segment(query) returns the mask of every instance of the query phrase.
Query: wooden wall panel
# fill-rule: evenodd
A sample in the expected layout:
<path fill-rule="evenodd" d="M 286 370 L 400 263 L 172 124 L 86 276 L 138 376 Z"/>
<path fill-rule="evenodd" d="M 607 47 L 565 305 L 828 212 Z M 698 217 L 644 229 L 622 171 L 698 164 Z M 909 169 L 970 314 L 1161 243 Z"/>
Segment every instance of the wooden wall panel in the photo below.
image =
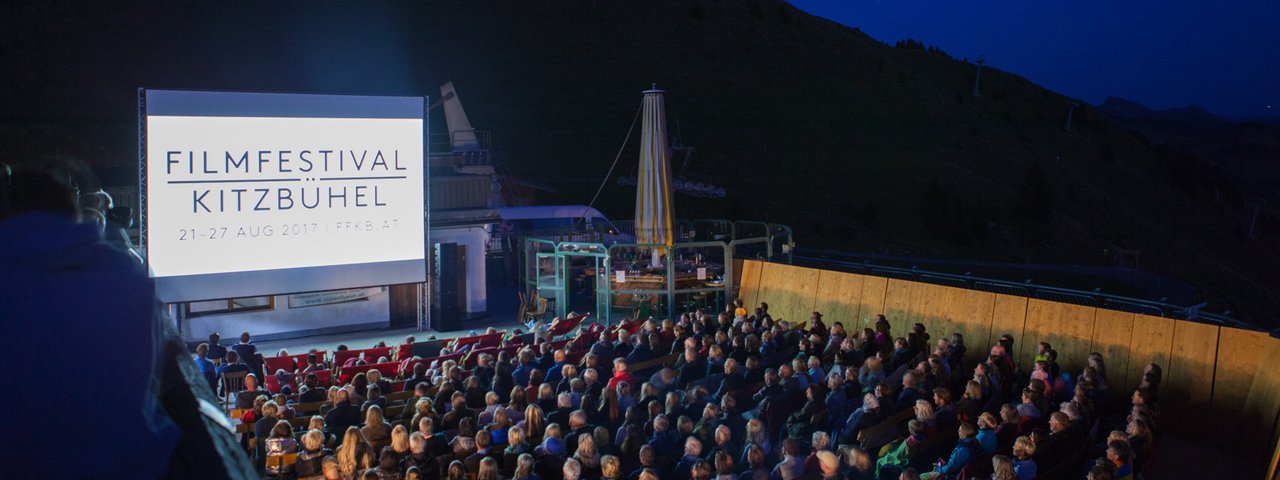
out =
<path fill-rule="evenodd" d="M 888 278 L 883 312 L 891 325 L 891 333 L 894 338 L 905 337 L 910 330 L 910 325 L 907 320 L 912 301 L 911 297 L 915 282 Z"/>
<path fill-rule="evenodd" d="M 948 290 L 955 290 L 945 286 L 922 283 L 913 283 L 911 294 L 912 301 L 909 310 L 902 335 L 910 332 L 915 323 L 921 323 L 931 337 L 930 348 L 935 344 L 937 339 L 949 336 L 955 329 L 949 325 L 946 313 Z"/>
<path fill-rule="evenodd" d="M 1129 350 L 1131 345 L 1135 315 L 1134 313 L 1103 309 L 1097 309 L 1094 333 L 1091 345 L 1091 350 L 1102 354 L 1106 367 L 1108 379 L 1114 389 L 1128 385 L 1129 367 Z"/>
<path fill-rule="evenodd" d="M 1275 427 L 1277 414 L 1280 413 L 1280 340 L 1273 339 L 1268 342 L 1262 366 L 1255 375 L 1243 411 L 1244 418 L 1250 419 L 1252 427 L 1257 429 L 1257 435 L 1250 438 L 1267 438 L 1266 452 L 1272 454 L 1270 471 L 1275 472 L 1277 465 L 1276 460 L 1280 454 L 1275 435 L 1280 434 Z"/>
<path fill-rule="evenodd" d="M 1186 427 L 1195 432 L 1203 431 L 1210 416 L 1203 414 L 1209 410 L 1213 392 L 1213 382 L 1220 326 L 1177 320 L 1174 324 L 1174 335 L 1170 363 L 1164 371 L 1166 378 L 1161 387 L 1161 404 L 1170 406 L 1166 409 L 1188 420 L 1184 422 L 1176 422 L 1175 428 Z"/>
<path fill-rule="evenodd" d="M 732 261 L 732 284 L 736 289 L 741 287 L 743 275 L 743 266 L 746 260 L 739 258 L 734 258 Z"/>
<path fill-rule="evenodd" d="M 1015 357 L 1024 368 L 1030 368 L 1036 343 L 1043 340 L 1052 343 L 1066 372 L 1076 375 L 1084 366 L 1091 351 L 1103 353 L 1115 396 L 1126 399 L 1137 383 L 1146 364 L 1155 362 L 1165 368 L 1165 380 L 1161 393 L 1163 406 L 1185 418 L 1184 413 L 1209 411 L 1196 426 L 1214 425 L 1219 438 L 1239 438 L 1231 434 L 1245 428 L 1257 430 L 1257 436 L 1271 441 L 1256 442 L 1257 448 L 1244 453 L 1262 462 L 1275 452 L 1280 420 L 1280 342 L 1263 333 L 1035 299 L 871 276 L 818 270 L 754 261 L 742 262 L 740 296 L 749 306 L 767 300 L 775 318 L 804 323 L 813 309 L 823 312 L 828 323 L 839 321 L 852 331 L 871 325 L 877 313 L 889 317 L 894 336 L 905 336 L 914 322 L 924 323 L 934 340 L 958 333 L 965 335 L 970 361 L 980 361 L 1002 333 L 1013 335 L 1016 345 Z"/>
<path fill-rule="evenodd" d="M 753 314 L 755 306 L 759 304 L 759 293 L 762 286 L 761 278 L 764 262 L 753 260 L 747 260 L 742 263 L 742 272 L 737 296 L 744 301 L 744 305 L 748 307 L 748 311 Z"/>
<path fill-rule="evenodd" d="M 946 316 L 953 331 L 947 332 L 947 339 L 955 332 L 964 335 L 966 347 L 966 362 L 971 365 L 986 358 L 991 346 L 984 340 L 990 338 L 992 320 L 994 312 L 996 294 L 982 291 L 949 288 L 947 298 L 947 311 Z"/>
<path fill-rule="evenodd" d="M 770 315 L 776 320 L 787 320 L 793 324 L 806 323 L 811 314 L 816 296 L 819 270 L 776 263 L 766 263 L 761 274 L 762 284 L 759 294 L 759 300 L 770 304 Z"/>
<path fill-rule="evenodd" d="M 858 316 L 862 322 L 860 328 L 874 328 L 874 322 L 878 314 L 884 313 L 885 309 L 885 302 L 888 279 L 884 277 L 869 276 L 865 276 L 863 284 L 863 292 L 861 299 Z"/>
<path fill-rule="evenodd" d="M 1214 376 L 1214 392 L 1211 416 L 1214 423 L 1223 426 L 1216 430 L 1217 441 L 1230 442 L 1240 430 L 1256 427 L 1257 423 L 1245 415 L 1248 398 L 1256 376 L 1263 370 L 1271 342 L 1280 342 L 1271 338 L 1267 333 L 1226 327 L 1222 327 L 1220 331 L 1216 368 Z M 1255 447 L 1248 452 L 1256 461 L 1262 461 L 1266 452 L 1258 442 L 1248 442 Z"/>
<path fill-rule="evenodd" d="M 1138 383 L 1147 364 L 1156 363 L 1167 371 L 1173 342 L 1174 326 L 1174 320 L 1167 318 L 1138 314 L 1135 318 L 1130 348 L 1129 371 L 1126 384 L 1122 386 L 1113 386 L 1116 390 L 1116 394 L 1124 398 L 1131 394 Z"/>
<path fill-rule="evenodd" d="M 1024 338 L 1019 350 L 1019 364 L 1028 372 L 1032 371 L 1036 348 L 1039 342 L 1048 342 L 1058 353 L 1058 363 L 1064 372 L 1075 374 L 1086 364 L 1092 340 L 1096 308 L 1037 299 L 1029 299 Z"/>
<path fill-rule="evenodd" d="M 991 346 L 996 344 L 1001 336 L 1007 334 L 1012 336 L 1014 340 L 1015 351 L 1010 353 L 1016 356 L 1018 350 L 1024 342 L 1023 337 L 1028 305 L 1028 301 L 1026 297 L 996 294 L 990 334 L 985 345 L 977 348 L 989 354 Z M 970 344 L 968 348 L 973 349 L 976 345 Z"/>
<path fill-rule="evenodd" d="M 816 297 L 813 309 L 822 313 L 825 323 L 829 326 L 836 322 L 841 322 L 847 330 L 861 323 L 858 316 L 860 303 L 863 287 L 864 275 L 831 271 L 822 271 L 819 273 Z"/>

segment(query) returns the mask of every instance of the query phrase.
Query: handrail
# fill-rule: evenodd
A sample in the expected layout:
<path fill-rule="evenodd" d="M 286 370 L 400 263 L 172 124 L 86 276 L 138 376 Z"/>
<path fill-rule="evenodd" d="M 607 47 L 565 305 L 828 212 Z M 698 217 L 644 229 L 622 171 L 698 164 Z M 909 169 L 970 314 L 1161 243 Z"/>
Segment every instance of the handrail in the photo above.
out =
<path fill-rule="evenodd" d="M 1266 330 L 1223 314 L 1204 312 L 1198 309 L 1203 305 L 1185 306 L 1094 291 L 1088 291 L 1023 282 L 1016 282 L 970 275 L 963 275 L 912 268 L 904 268 L 840 260 L 794 255 L 794 264 L 836 269 L 892 278 L 1034 298 L 1119 310 L 1136 313 L 1153 314 L 1163 317 L 1183 319 L 1196 322 L 1260 331 Z"/>

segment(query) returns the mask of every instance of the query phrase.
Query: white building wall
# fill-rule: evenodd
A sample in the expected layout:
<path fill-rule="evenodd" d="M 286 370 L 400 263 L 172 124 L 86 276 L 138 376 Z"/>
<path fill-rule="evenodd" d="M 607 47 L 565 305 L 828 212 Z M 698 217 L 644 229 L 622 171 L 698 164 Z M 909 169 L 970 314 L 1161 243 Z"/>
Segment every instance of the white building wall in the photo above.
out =
<path fill-rule="evenodd" d="M 275 309 L 243 313 L 212 315 L 184 319 L 182 327 L 184 340 L 190 342 L 205 341 L 211 332 L 219 332 L 223 339 L 231 340 L 238 337 L 241 332 L 248 331 L 257 339 L 264 340 L 388 327 L 390 321 L 389 290 L 384 290 L 364 300 L 333 304 L 296 308 L 290 308 L 287 295 L 275 296 Z"/>

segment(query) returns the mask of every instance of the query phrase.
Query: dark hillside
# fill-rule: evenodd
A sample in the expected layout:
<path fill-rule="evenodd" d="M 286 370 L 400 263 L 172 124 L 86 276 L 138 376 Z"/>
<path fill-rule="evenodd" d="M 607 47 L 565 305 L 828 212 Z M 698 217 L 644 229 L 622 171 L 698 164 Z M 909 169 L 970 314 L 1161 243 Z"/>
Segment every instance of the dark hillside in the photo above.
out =
<path fill-rule="evenodd" d="M 0 140 L 19 147 L 8 154 L 18 158 L 56 149 L 111 167 L 134 163 L 134 96 L 136 87 L 436 95 L 441 82 L 453 80 L 476 128 L 492 129 L 512 173 L 560 191 L 539 201 L 586 203 L 602 179 L 650 82 L 669 91 L 670 128 L 698 150 L 692 169 L 730 192 L 723 201 L 676 197 L 680 216 L 767 220 L 794 226 L 800 245 L 982 260 L 1106 264 L 1105 250 L 1139 250 L 1143 268 L 1195 283 L 1217 311 L 1227 307 L 1257 323 L 1273 324 L 1279 311 L 1278 219 L 1264 218 L 1256 241 L 1246 238 L 1248 210 L 1214 185 L 1182 181 L 1195 170 L 1115 126 L 1090 105 L 1077 107 L 1071 132 L 1064 129 L 1070 100 L 1010 73 L 984 68 L 980 98 L 971 97 L 975 66 L 930 49 L 890 46 L 776 0 L 660 0 L 641 2 L 567 1 L 441 1 L 377 7 L 258 4 L 242 8 L 208 4 L 201 12 L 178 11 L 176 5 L 22 5 L 0 21 L 12 39 L 2 51 L 15 72 L 0 79 L 5 95 Z M 635 191 L 610 182 L 598 205 L 611 216 L 628 218 Z M 618 168 L 634 169 L 636 153 L 630 148 Z M 123 48 L 95 49 L 101 38 L 113 38 Z M 70 58 L 83 66 L 60 68 Z"/>

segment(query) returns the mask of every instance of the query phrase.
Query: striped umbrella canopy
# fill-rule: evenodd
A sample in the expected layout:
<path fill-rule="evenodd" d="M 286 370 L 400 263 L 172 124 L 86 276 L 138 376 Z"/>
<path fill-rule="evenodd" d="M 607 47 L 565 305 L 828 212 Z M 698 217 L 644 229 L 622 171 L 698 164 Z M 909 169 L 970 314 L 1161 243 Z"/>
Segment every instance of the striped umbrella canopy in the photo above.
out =
<path fill-rule="evenodd" d="M 657 244 L 669 247 L 673 245 L 673 207 L 672 198 L 670 156 L 667 139 L 664 99 L 664 91 L 655 87 L 643 92 L 643 118 L 634 226 L 637 244 Z"/>

